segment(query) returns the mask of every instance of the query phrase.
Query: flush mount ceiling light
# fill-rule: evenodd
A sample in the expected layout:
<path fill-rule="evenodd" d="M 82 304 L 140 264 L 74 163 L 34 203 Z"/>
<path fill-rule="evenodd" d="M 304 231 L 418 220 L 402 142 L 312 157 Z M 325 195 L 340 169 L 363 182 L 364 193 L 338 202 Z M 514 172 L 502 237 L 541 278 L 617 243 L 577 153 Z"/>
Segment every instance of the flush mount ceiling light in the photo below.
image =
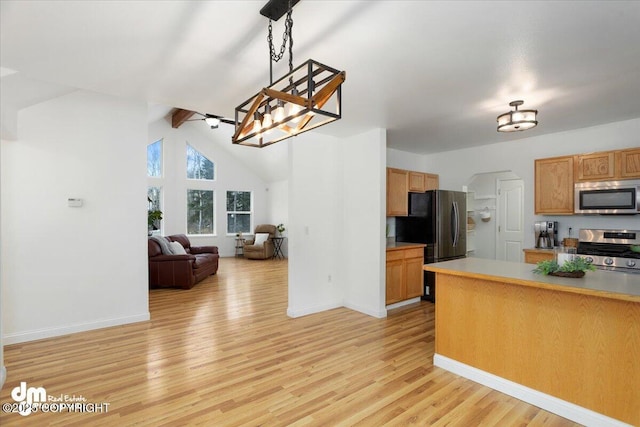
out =
<path fill-rule="evenodd" d="M 515 109 L 497 117 L 498 126 L 496 131 L 503 132 L 510 132 L 521 131 L 535 127 L 538 123 L 536 119 L 538 111 L 536 110 L 518 110 L 518 107 L 525 102 L 521 100 L 517 100 L 509 103 L 510 106 L 515 107 Z"/>
<path fill-rule="evenodd" d="M 292 8 L 300 0 L 271 0 L 259 12 L 269 19 L 268 39 L 270 52 L 270 85 L 235 108 L 235 130 L 231 143 L 261 148 L 340 119 L 341 115 L 341 86 L 345 79 L 346 73 L 310 59 L 294 69 L 292 47 L 293 43 L 291 30 L 293 25 Z M 272 20 L 277 20 L 287 13 L 282 45 L 277 55 L 272 41 Z M 287 40 L 289 44 L 289 73 L 274 82 L 272 72 L 274 62 L 278 62 L 284 56 Z"/>

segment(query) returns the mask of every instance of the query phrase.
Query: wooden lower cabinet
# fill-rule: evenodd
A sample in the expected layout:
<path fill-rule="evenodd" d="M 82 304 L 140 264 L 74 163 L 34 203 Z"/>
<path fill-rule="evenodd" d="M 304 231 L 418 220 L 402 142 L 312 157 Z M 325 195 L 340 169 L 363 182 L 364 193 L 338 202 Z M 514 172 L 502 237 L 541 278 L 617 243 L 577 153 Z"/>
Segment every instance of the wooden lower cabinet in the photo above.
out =
<path fill-rule="evenodd" d="M 533 264 L 537 264 L 539 262 L 549 260 L 555 260 L 555 254 L 553 250 L 535 249 L 524 249 L 524 259 L 525 263 Z"/>
<path fill-rule="evenodd" d="M 391 250 L 387 250 L 386 261 L 386 304 L 390 304 L 417 297 L 423 295 L 423 277 L 424 251 L 423 247 L 411 247 L 406 249 L 401 249 L 395 248 Z"/>

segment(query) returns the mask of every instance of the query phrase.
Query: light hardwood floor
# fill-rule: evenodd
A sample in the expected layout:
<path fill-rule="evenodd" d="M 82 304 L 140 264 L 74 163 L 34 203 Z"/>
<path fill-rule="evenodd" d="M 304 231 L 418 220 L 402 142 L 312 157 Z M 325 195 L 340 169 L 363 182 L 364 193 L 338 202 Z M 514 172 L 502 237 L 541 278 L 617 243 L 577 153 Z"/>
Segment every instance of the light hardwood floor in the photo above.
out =
<path fill-rule="evenodd" d="M 8 378 L 0 396 L 2 403 L 12 402 L 9 391 L 21 382 L 46 388 L 47 395 L 82 395 L 89 403 L 109 402 L 108 413 L 37 413 L 26 416 L 1 413 L 0 425 L 113 426 L 147 425 L 152 426 L 200 425 L 209 426 L 287 426 L 291 425 L 342 426 L 420 425 L 453 426 L 573 426 L 578 425 L 433 366 L 434 338 L 434 305 L 424 302 L 390 312 L 386 319 L 377 319 L 343 308 L 295 319 L 287 318 L 287 261 L 254 261 L 223 257 L 218 274 L 188 290 L 151 290 L 150 295 L 151 321 L 4 347 Z"/>

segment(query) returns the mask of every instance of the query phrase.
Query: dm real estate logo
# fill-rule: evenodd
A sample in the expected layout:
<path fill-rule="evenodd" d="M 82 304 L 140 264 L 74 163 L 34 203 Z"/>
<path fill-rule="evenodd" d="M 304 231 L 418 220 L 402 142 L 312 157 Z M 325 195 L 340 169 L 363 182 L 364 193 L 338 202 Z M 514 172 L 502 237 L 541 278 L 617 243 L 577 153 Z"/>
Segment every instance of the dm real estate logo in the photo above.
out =
<path fill-rule="evenodd" d="M 16 412 L 23 416 L 26 416 L 36 412 L 75 413 L 106 413 L 110 404 L 107 402 L 96 403 L 90 402 L 83 396 L 61 394 L 60 396 L 55 396 L 47 395 L 45 387 L 27 387 L 27 382 L 21 382 L 19 386 L 12 389 L 11 396 L 15 402 L 11 403 L 3 403 L 2 408 L 3 412 Z"/>
<path fill-rule="evenodd" d="M 18 412 L 20 415 L 27 416 L 32 412 L 33 408 L 37 407 L 37 404 L 47 402 L 47 398 L 46 389 L 43 387 L 27 387 L 26 382 L 21 382 L 19 386 L 14 388 L 11 392 L 11 396 L 15 402 L 22 403 L 22 405 L 18 405 Z"/>

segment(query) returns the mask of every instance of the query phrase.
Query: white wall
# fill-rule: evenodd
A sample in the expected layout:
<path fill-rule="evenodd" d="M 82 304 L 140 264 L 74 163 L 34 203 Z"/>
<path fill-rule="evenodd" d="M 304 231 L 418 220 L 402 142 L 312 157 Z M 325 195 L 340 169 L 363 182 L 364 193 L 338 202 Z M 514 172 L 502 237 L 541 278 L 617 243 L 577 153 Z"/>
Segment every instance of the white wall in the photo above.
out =
<path fill-rule="evenodd" d="M 636 216 L 534 216 L 534 159 L 541 158 L 627 148 L 640 146 L 640 119 L 624 121 L 559 133 L 538 136 L 507 142 L 503 142 L 485 146 L 441 153 L 426 156 L 425 170 L 440 175 L 440 187 L 446 189 L 460 189 L 467 184 L 474 174 L 481 173 L 510 170 L 523 179 L 525 186 L 524 212 L 525 236 L 524 247 L 534 247 L 533 222 L 539 220 L 554 220 L 559 222 L 560 238 L 566 237 L 570 226 L 575 237 L 579 228 L 623 228 L 640 229 L 640 218 Z"/>
<path fill-rule="evenodd" d="M 20 111 L 18 118 L 18 140 L 2 143 L 1 184 L 2 317 L 5 344 L 19 342 L 149 319 L 146 243 L 146 144 L 147 140 L 146 105 L 94 93 L 79 91 Z M 79 208 L 67 207 L 67 198 L 82 198 L 85 204 Z"/>
<path fill-rule="evenodd" d="M 342 251 L 340 262 L 344 289 L 344 306 L 377 317 L 386 317 L 385 301 L 386 259 L 385 225 L 386 209 L 386 130 L 376 129 L 348 139 L 342 142 L 342 158 L 347 160 L 344 164 L 341 185 L 343 187 Z"/>
<path fill-rule="evenodd" d="M 3 315 L 2 302 L 4 299 L 2 290 L 3 288 L 3 280 L 2 278 L 4 269 L 2 265 L 2 246 L 0 243 L 0 388 L 1 390 L 6 380 L 6 368 L 4 364 L 4 358 L 3 349 L 4 343 L 3 320 L 2 322 Z M 2 217 L 2 199 L 0 196 L 0 241 L 1 243 Z M 1 148 L 4 144 L 4 142 L 0 141 L 0 166 L 2 163 L 2 152 Z M 0 172 L 0 189 L 2 189 L 2 175 Z"/>
<path fill-rule="evenodd" d="M 159 186 L 163 188 L 161 232 L 164 235 L 186 233 L 186 189 L 205 189 L 214 191 L 214 217 L 216 232 L 214 236 L 188 236 L 194 246 L 203 245 L 216 245 L 222 257 L 235 256 L 235 234 L 227 235 L 226 208 L 226 191 L 251 191 L 253 195 L 253 225 L 251 233 L 256 225 L 269 222 L 267 185 L 226 150 L 220 148 L 213 139 L 222 138 L 230 144 L 229 134 L 222 131 L 212 131 L 206 136 L 195 127 L 202 124 L 199 122 L 187 123 L 176 129 L 172 128 L 169 122 L 163 118 L 149 125 L 148 144 L 163 139 L 163 178 L 147 178 L 148 186 Z M 215 164 L 215 181 L 195 181 L 186 179 L 186 146 L 187 142 Z M 254 151 L 259 155 L 257 148 L 242 147 Z"/>
<path fill-rule="evenodd" d="M 345 305 L 367 314 L 382 317 L 386 315 L 384 308 L 384 186 L 385 143 L 383 131 L 371 131 L 361 135 L 344 139 L 336 139 L 316 133 L 307 133 L 297 137 L 290 145 L 289 160 L 289 298 L 288 315 L 295 317 Z"/>

